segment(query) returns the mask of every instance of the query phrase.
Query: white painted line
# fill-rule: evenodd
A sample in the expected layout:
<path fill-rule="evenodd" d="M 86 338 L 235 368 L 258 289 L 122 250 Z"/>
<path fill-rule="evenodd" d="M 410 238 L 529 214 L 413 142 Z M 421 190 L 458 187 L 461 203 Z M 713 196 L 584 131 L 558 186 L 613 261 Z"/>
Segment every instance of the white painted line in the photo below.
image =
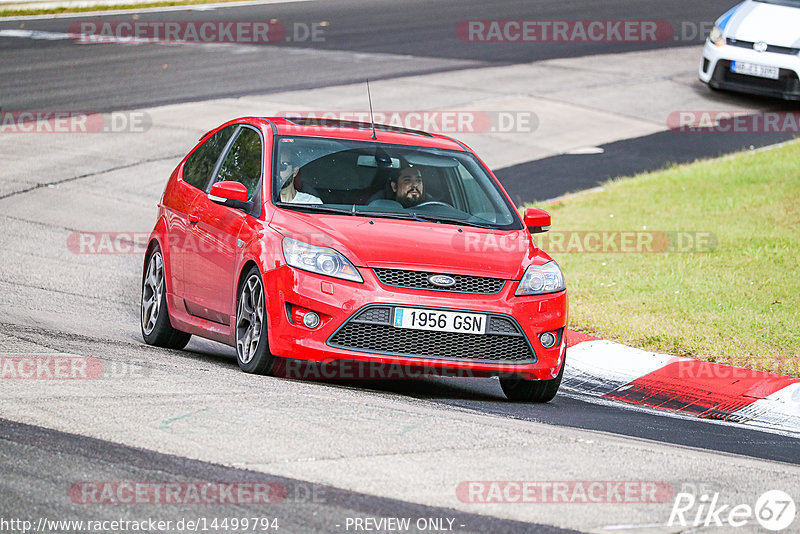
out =
<path fill-rule="evenodd" d="M 77 45 L 109 45 L 138 46 L 150 44 L 165 46 L 196 46 L 214 49 L 227 49 L 234 54 L 239 54 L 258 51 L 262 49 L 257 45 L 246 43 L 218 42 L 172 41 L 142 39 L 127 41 L 120 40 L 116 41 L 112 39 L 104 40 L 100 38 L 96 40 L 81 40 L 82 34 L 52 32 L 33 30 L 10 29 L 8 30 L 0 30 L 0 37 L 19 38 L 24 38 L 36 40 L 47 40 L 51 41 L 73 39 Z"/>
<path fill-rule="evenodd" d="M 10 29 L 0 30 L 0 37 L 26 38 L 38 40 L 65 40 L 70 38 L 70 34 L 64 33 L 53 32 L 34 30 Z"/>
<path fill-rule="evenodd" d="M 589 147 L 581 147 L 569 150 L 563 154 L 570 155 L 596 155 L 604 153 L 604 149 L 600 147 L 594 146 Z"/>

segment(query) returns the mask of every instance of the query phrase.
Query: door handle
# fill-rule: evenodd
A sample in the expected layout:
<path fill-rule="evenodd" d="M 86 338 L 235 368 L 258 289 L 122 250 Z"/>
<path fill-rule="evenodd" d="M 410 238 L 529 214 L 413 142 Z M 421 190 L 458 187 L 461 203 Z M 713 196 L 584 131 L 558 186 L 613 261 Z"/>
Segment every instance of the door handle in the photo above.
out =
<path fill-rule="evenodd" d="M 188 215 L 188 220 L 189 224 L 193 225 L 199 222 L 199 216 L 197 212 L 193 212 Z"/>

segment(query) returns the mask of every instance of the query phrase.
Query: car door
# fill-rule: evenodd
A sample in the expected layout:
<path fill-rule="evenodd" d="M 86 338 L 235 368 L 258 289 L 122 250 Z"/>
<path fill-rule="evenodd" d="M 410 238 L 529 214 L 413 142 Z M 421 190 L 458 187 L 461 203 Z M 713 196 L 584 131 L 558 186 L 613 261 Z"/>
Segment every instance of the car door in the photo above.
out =
<path fill-rule="evenodd" d="M 248 199 L 254 202 L 253 211 L 249 213 L 212 202 L 207 195 L 199 195 L 191 211 L 197 215 L 197 222 L 192 226 L 196 247 L 192 254 L 188 256 L 185 264 L 186 276 L 186 293 L 185 300 L 188 311 L 193 315 L 221 324 L 230 325 L 231 318 L 235 313 L 234 277 L 238 274 L 234 271 L 243 242 L 239 240 L 239 234 L 248 217 L 259 217 L 261 206 L 261 194 L 264 154 L 264 143 L 259 130 L 248 125 L 240 125 L 215 171 L 214 177 L 207 189 L 216 182 L 225 180 L 241 182 L 248 189 Z"/>
<path fill-rule="evenodd" d="M 169 262 L 171 277 L 171 291 L 181 298 L 185 292 L 184 266 L 187 254 L 191 254 L 194 238 L 192 234 L 192 227 L 197 218 L 193 210 L 199 196 L 204 196 L 218 161 L 238 126 L 230 126 L 220 130 L 209 137 L 194 150 L 186 160 L 180 176 L 168 198 L 163 199 L 169 231 L 169 241 L 163 245 L 169 249 L 166 257 Z"/>

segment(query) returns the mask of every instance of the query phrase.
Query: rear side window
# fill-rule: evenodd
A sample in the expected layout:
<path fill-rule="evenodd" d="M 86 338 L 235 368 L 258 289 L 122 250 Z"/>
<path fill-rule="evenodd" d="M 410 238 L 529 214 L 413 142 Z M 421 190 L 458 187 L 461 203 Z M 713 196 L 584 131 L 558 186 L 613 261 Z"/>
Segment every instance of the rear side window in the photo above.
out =
<path fill-rule="evenodd" d="M 192 185 L 202 190 L 206 189 L 217 161 L 221 154 L 238 125 L 233 125 L 225 128 L 214 134 L 187 159 L 183 172 L 183 180 Z"/>
<path fill-rule="evenodd" d="M 253 200 L 262 174 L 262 144 L 260 135 L 253 129 L 243 127 L 226 156 L 221 166 L 215 181 L 236 181 L 241 183 L 248 189 L 248 200 Z"/>

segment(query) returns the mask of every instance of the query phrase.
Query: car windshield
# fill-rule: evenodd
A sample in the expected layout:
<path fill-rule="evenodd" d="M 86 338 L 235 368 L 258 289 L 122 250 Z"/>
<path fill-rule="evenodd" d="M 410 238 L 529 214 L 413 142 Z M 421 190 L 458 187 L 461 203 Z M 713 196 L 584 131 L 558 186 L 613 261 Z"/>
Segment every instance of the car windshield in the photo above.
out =
<path fill-rule="evenodd" d="M 284 208 L 359 216 L 384 217 L 439 222 L 509 230 L 522 228 L 512 206 L 501 192 L 494 180 L 470 152 L 381 143 L 306 137 L 278 137 L 275 142 L 273 201 Z"/>

